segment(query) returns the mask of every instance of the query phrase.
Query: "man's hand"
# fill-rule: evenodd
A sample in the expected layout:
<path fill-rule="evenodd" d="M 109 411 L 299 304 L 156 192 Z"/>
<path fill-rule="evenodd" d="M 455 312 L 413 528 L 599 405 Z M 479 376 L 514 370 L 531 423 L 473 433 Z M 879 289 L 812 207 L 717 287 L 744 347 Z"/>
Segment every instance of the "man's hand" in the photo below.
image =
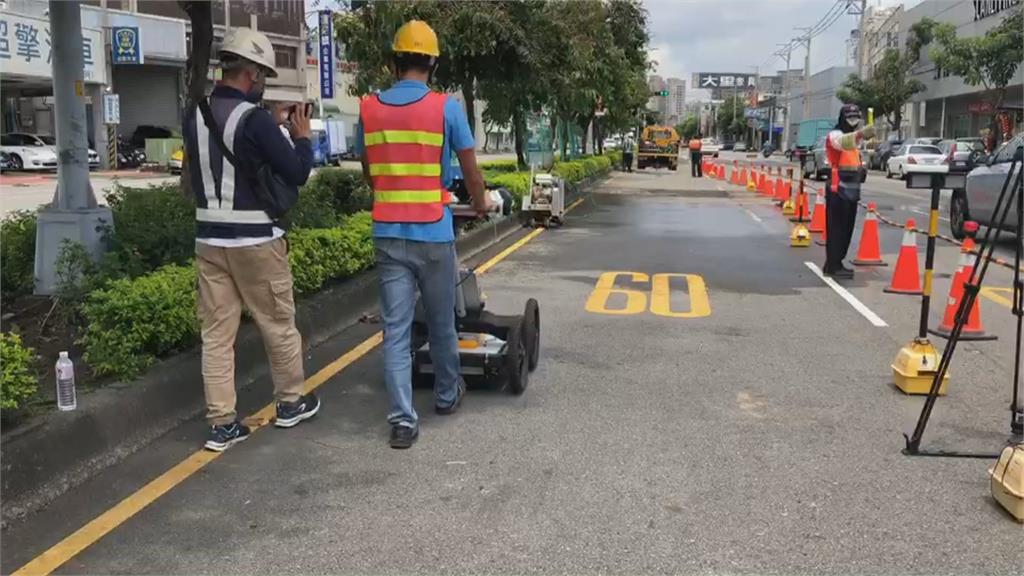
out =
<path fill-rule="evenodd" d="M 310 119 L 306 112 L 306 107 L 304 103 L 295 104 L 291 117 L 291 122 L 289 127 L 289 131 L 293 140 L 304 139 L 311 139 Z"/>
<path fill-rule="evenodd" d="M 863 127 L 860 131 L 863 140 L 870 140 L 874 138 L 876 134 L 876 127 L 872 124 Z"/>
<path fill-rule="evenodd" d="M 472 195 L 472 206 L 479 216 L 486 216 L 495 210 L 496 205 L 491 201 L 488 194 L 485 192 L 482 194 L 476 195 Z"/>

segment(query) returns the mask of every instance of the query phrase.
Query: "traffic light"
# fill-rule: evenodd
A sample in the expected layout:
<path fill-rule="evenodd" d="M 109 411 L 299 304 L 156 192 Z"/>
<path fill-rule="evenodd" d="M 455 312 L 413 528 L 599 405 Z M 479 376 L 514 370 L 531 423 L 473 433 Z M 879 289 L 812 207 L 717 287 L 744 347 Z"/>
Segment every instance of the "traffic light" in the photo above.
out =
<path fill-rule="evenodd" d="M 669 91 L 667 90 L 663 90 L 658 93 L 659 97 L 660 96 L 666 97 L 669 96 Z"/>

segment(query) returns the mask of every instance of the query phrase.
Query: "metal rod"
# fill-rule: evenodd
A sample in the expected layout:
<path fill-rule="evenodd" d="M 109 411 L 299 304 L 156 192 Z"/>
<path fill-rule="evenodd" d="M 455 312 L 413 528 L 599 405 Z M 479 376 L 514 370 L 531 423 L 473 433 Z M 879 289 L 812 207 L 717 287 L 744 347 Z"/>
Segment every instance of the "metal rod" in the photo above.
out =
<path fill-rule="evenodd" d="M 1021 389 L 1022 333 L 1024 326 L 1024 286 L 1021 279 L 1021 262 L 1024 249 L 1024 183 L 1020 183 L 1024 176 L 1024 166 L 1017 175 L 1015 188 L 1019 191 L 1015 198 L 1016 202 L 1015 258 L 1013 292 L 1013 314 L 1017 317 L 1016 328 L 1014 374 L 1011 407 L 1011 438 L 1017 442 L 1024 441 L 1024 406 Z"/>
<path fill-rule="evenodd" d="M 933 174 L 931 178 L 932 185 L 927 244 L 924 277 L 924 282 L 921 307 L 919 334 L 919 339 L 927 339 L 928 322 L 933 276 L 934 258 L 938 228 L 938 216 L 941 188 L 944 178 L 939 174 Z"/>
<path fill-rule="evenodd" d="M 938 396 L 938 392 L 945 377 L 954 354 L 969 313 L 975 302 L 1002 227 L 1005 223 L 1010 207 L 1008 202 L 1004 208 L 1003 203 L 1007 196 L 1006 192 L 1018 161 L 1015 156 L 996 203 L 993 213 L 993 221 L 998 220 L 998 224 L 986 230 L 983 249 L 979 250 L 971 276 L 965 281 L 964 292 L 954 318 L 954 324 L 941 359 L 912 435 L 906 438 L 906 446 L 903 452 L 908 455 L 924 454 L 919 449 L 921 440 Z M 1011 190 L 1015 194 L 1021 185 L 1018 178 Z"/>

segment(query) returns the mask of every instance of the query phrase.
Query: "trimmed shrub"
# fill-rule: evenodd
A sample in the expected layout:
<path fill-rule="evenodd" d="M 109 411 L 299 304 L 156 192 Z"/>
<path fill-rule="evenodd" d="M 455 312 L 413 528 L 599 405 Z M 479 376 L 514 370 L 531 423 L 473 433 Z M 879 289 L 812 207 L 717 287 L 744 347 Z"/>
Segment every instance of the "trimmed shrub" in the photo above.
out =
<path fill-rule="evenodd" d="M 530 177 L 529 172 L 515 172 L 513 173 L 484 174 L 485 180 L 489 185 L 503 187 L 509 190 L 512 195 L 520 199 L 529 192 L 530 186 Z"/>
<path fill-rule="evenodd" d="M 340 217 L 371 209 L 373 196 L 370 188 L 365 182 L 361 171 L 339 168 L 324 167 L 320 169 L 313 175 L 300 192 L 300 203 L 304 194 L 312 198 L 317 198 L 324 203 L 329 197 L 334 213 Z M 317 226 L 300 225 L 296 220 L 296 227 L 315 227 Z"/>
<path fill-rule="evenodd" d="M 298 201 L 287 215 L 287 221 L 291 227 L 300 228 L 329 228 L 338 225 L 340 218 L 335 203 L 334 183 L 331 176 L 325 176 L 324 171 L 320 171 L 309 180 L 299 191 Z M 337 169 L 323 169 L 332 171 Z"/>
<path fill-rule="evenodd" d="M 36 212 L 19 211 L 8 215 L 0 223 L 0 299 L 4 303 L 8 303 L 16 297 L 31 293 L 34 288 L 34 273 L 36 226 Z"/>
<path fill-rule="evenodd" d="M 38 382 L 32 366 L 35 356 L 33 349 L 24 346 L 19 335 L 15 333 L 1 333 L 0 338 L 0 409 L 7 411 L 19 408 L 36 393 Z"/>
<path fill-rule="evenodd" d="M 297 294 L 308 294 L 316 291 L 326 284 L 329 280 L 347 277 L 372 266 L 374 259 L 374 251 L 371 232 L 372 220 L 369 213 L 364 212 L 347 217 L 339 228 L 319 229 L 295 229 L 289 235 L 289 259 L 294 279 L 294 288 Z"/>
<path fill-rule="evenodd" d="M 105 196 L 113 214 L 114 226 L 108 235 L 111 251 L 104 258 L 107 262 L 101 264 L 102 271 L 105 275 L 113 277 L 125 275 L 132 277 L 141 275 L 168 264 L 185 264 L 195 256 L 195 206 L 192 198 L 183 195 L 178 184 L 166 184 L 144 188 L 117 186 Z"/>
<path fill-rule="evenodd" d="M 134 279 L 121 279 L 112 281 L 104 288 L 91 292 L 82 307 L 82 313 L 87 326 L 81 342 L 86 348 L 85 358 L 96 374 L 128 379 L 137 376 L 158 357 L 183 349 L 195 341 L 199 331 L 196 309 L 196 271 L 192 264 L 186 266 L 170 265 Z"/>
<path fill-rule="evenodd" d="M 502 173 L 515 172 L 519 170 L 518 164 L 516 160 L 496 160 L 487 162 L 481 163 L 479 167 L 481 171 L 488 172 L 498 172 Z"/>

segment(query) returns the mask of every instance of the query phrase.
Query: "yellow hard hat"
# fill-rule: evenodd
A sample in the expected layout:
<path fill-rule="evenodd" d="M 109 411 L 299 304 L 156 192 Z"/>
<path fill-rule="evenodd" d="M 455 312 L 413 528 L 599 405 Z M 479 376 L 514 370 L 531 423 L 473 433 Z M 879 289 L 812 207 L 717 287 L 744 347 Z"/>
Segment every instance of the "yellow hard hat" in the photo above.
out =
<path fill-rule="evenodd" d="M 415 53 L 438 57 L 440 54 L 437 36 L 433 29 L 426 22 L 419 20 L 411 20 L 400 27 L 394 37 L 392 51 L 396 53 Z"/>

